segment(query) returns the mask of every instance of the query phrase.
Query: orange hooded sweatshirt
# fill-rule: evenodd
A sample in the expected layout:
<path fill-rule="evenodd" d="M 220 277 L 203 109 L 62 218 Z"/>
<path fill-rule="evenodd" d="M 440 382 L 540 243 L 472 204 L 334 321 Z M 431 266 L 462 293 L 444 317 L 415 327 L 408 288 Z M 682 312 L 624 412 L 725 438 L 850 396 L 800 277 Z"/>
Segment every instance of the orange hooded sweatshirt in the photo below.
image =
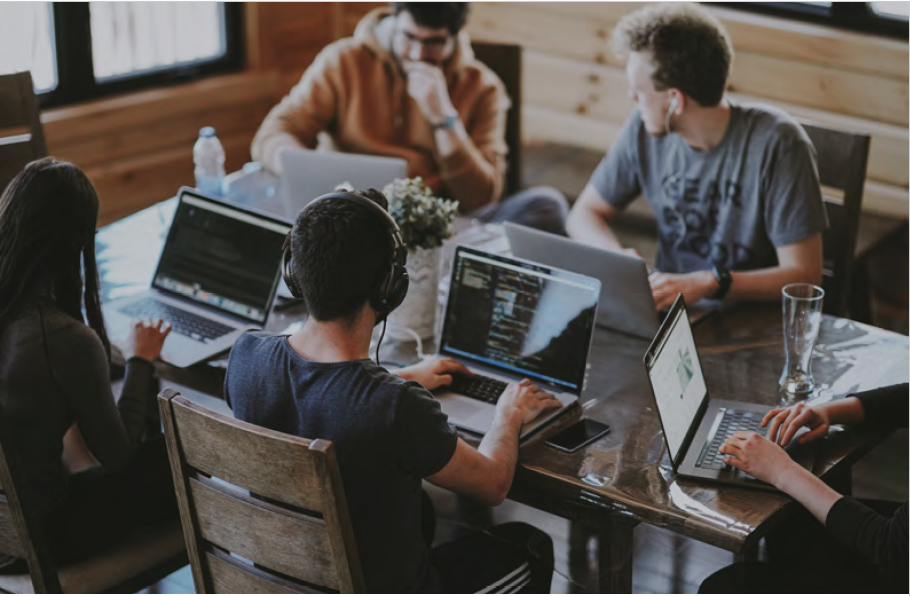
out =
<path fill-rule="evenodd" d="M 467 32 L 460 31 L 453 56 L 443 65 L 451 100 L 470 138 L 462 148 L 444 159 L 437 154 L 433 130 L 407 92 L 407 82 L 391 51 L 394 21 L 387 8 L 378 8 L 366 15 L 357 26 L 354 36 L 337 41 L 324 48 L 303 75 L 300 81 L 266 117 L 252 142 L 252 156 L 272 172 L 280 172 L 278 149 L 287 146 L 316 147 L 318 133 L 326 132 L 338 151 L 399 157 L 408 162 L 408 177 L 421 176 L 438 195 L 458 200 L 465 212 L 499 200 L 503 187 L 507 149 L 504 138 L 506 114 L 510 104 L 501 81 L 491 70 L 474 58 Z"/>

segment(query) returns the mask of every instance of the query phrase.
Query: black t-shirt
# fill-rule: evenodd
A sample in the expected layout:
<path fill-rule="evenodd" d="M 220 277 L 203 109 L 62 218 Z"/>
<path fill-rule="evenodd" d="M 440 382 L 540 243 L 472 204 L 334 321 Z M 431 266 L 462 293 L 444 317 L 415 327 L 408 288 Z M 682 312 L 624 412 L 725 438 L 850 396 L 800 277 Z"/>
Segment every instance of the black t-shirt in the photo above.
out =
<path fill-rule="evenodd" d="M 368 360 L 327 363 L 309 362 L 291 349 L 286 336 L 260 332 L 243 334 L 232 350 L 225 383 L 225 395 L 238 419 L 304 438 L 331 440 L 335 447 L 360 559 L 368 589 L 373 592 L 426 592 L 438 588 L 436 575 L 428 561 L 428 548 L 422 537 L 420 523 L 421 479 L 440 471 L 452 458 L 458 437 L 430 393 L 417 383 L 404 381 Z"/>

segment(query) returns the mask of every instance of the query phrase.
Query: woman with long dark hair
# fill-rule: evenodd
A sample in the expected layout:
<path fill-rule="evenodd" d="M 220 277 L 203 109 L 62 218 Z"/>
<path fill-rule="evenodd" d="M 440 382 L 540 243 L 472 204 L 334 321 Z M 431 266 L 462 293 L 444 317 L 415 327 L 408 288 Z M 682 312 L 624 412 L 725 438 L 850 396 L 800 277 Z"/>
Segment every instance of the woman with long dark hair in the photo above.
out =
<path fill-rule="evenodd" d="M 153 364 L 170 329 L 159 320 L 136 322 L 123 349 L 126 366 L 122 392 L 118 403 L 113 397 L 110 380 L 110 343 L 105 331 L 99 296 L 94 236 L 99 203 L 94 187 L 82 171 L 70 163 L 48 158 L 29 163 L 0 196 L 0 408 L 21 460 L 25 483 L 21 495 L 45 518 L 51 552 L 60 564 L 97 553 L 142 524 L 155 524 L 177 516 L 174 493 L 155 403 L 157 384 Z M 70 429 L 81 437 L 99 465 L 71 475 L 63 463 L 73 442 L 63 440 Z M 0 555 L 0 566 L 19 568 L 14 559 Z"/>

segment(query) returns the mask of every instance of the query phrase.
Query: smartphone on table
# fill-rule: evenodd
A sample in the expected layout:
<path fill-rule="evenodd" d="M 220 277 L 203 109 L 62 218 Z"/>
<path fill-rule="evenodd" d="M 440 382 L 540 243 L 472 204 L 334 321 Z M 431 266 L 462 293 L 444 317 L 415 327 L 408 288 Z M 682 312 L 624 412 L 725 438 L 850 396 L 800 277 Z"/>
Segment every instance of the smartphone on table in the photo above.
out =
<path fill-rule="evenodd" d="M 602 437 L 610 431 L 610 426 L 598 421 L 586 418 L 583 418 L 571 426 L 559 432 L 546 440 L 546 444 L 560 451 L 568 453 L 572 453 Z"/>

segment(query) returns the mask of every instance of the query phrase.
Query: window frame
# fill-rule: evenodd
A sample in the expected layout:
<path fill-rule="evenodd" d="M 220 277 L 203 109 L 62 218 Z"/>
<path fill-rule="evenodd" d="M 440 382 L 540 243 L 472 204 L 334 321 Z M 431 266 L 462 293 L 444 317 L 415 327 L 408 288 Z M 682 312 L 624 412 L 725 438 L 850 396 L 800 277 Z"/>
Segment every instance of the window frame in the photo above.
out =
<path fill-rule="evenodd" d="M 54 55 L 57 79 L 56 87 L 38 95 L 42 108 L 58 107 L 102 98 L 107 96 L 184 83 L 219 74 L 239 71 L 243 69 L 245 61 L 243 26 L 243 2 L 224 2 L 225 54 L 221 57 L 205 62 L 169 67 L 132 76 L 128 75 L 99 82 L 94 79 L 89 2 L 52 2 L 52 9 L 54 32 Z"/>
<path fill-rule="evenodd" d="M 900 39 L 907 41 L 910 28 L 907 21 L 876 15 L 868 2 L 832 2 L 830 6 L 816 6 L 795 2 L 719 2 L 715 5 L 747 11 L 837 27 L 854 31 L 869 33 Z"/>

